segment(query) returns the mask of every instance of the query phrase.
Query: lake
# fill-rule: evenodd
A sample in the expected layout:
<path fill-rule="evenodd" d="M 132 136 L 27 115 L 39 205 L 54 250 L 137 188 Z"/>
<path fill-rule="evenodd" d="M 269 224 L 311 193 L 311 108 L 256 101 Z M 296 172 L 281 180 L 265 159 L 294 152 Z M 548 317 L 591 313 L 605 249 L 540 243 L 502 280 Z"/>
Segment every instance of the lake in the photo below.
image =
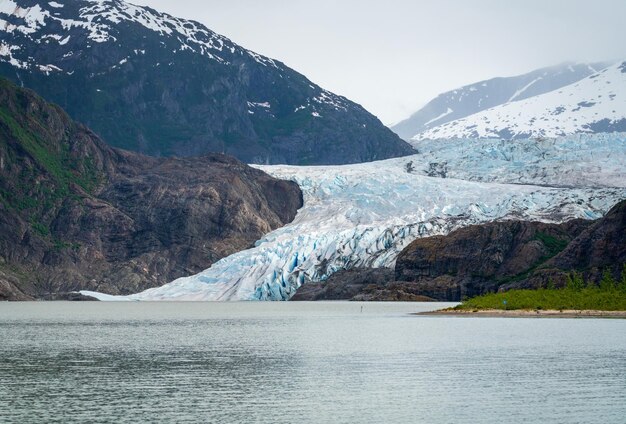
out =
<path fill-rule="evenodd" d="M 511 422 L 624 423 L 626 419 L 626 319 L 558 319 L 415 316 L 410 313 L 439 308 L 450 304 L 406 303 L 306 302 L 194 303 L 0 302 L 0 423 L 134 422 L 299 423 L 494 423 Z"/>

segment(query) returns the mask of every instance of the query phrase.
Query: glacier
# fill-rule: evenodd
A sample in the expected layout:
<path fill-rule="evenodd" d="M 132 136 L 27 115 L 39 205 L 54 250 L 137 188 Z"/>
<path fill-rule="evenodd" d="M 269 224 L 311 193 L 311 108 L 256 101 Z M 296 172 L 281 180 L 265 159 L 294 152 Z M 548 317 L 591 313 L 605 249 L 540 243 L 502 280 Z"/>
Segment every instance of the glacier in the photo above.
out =
<path fill-rule="evenodd" d="M 336 271 L 357 267 L 394 267 L 396 255 L 415 238 L 447 233 L 460 227 L 494 220 L 517 219 L 559 222 L 575 218 L 598 219 L 626 195 L 626 134 L 597 134 L 545 139 L 505 140 L 455 140 L 431 142 L 414 141 L 418 154 L 406 157 L 353 165 L 319 166 L 254 165 L 275 177 L 297 181 L 304 194 L 304 203 L 293 222 L 264 236 L 253 248 L 227 256 L 199 274 L 178 279 L 166 285 L 128 296 L 113 296 L 86 291 L 80 292 L 104 300 L 169 300 L 180 301 L 241 300 L 288 300 L 303 283 L 323 281 Z"/>

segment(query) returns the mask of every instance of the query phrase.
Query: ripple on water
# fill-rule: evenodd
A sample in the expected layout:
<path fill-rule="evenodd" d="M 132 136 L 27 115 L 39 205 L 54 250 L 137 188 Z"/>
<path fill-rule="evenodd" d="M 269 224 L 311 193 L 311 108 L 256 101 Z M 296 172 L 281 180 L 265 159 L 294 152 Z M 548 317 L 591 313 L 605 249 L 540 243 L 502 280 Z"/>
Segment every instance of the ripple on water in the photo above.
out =
<path fill-rule="evenodd" d="M 343 423 L 418 422 L 492 423 L 509 422 L 543 423 L 548 422 L 623 423 L 626 406 L 626 320 L 417 317 L 407 313 L 433 306 L 414 304 L 366 304 L 363 314 L 358 303 L 332 303 L 144 304 L 79 304 L 64 303 L 12 304 L 0 307 L 0 422 L 14 423 L 45 422 L 258 422 L 262 423 L 313 422 Z"/>

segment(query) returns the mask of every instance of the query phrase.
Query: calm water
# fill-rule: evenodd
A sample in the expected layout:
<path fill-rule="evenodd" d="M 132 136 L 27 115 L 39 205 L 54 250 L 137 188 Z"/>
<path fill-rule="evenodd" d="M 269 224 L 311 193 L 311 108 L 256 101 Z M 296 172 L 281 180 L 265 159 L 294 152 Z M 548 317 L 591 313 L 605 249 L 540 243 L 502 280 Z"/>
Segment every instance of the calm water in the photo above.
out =
<path fill-rule="evenodd" d="M 420 317 L 408 313 L 439 306 L 431 304 L 373 303 L 58 303 L 0 303 L 0 423 L 58 422 L 140 422 L 379 423 L 626 423 L 626 320 Z"/>

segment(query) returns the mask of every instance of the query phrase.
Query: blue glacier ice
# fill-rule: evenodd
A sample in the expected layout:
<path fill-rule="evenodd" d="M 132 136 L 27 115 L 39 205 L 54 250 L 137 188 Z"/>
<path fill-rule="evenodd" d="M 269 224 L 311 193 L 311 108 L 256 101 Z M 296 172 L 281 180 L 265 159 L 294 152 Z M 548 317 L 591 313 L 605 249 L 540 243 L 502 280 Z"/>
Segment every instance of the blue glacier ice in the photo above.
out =
<path fill-rule="evenodd" d="M 597 219 L 626 195 L 626 134 L 600 134 L 548 139 L 514 140 L 460 140 L 414 143 L 420 154 L 407 157 L 354 165 L 305 167 L 275 165 L 257 167 L 276 177 L 296 181 L 303 190 L 305 201 L 293 222 L 264 236 L 252 248 L 224 258 L 199 274 L 178 279 L 166 285 L 128 296 L 111 296 L 90 292 L 82 292 L 106 300 L 288 300 L 303 283 L 323 281 L 336 271 L 356 267 L 393 267 L 397 254 L 415 238 L 447 233 L 463 226 L 494 220 L 519 219 L 560 222 L 574 218 Z"/>

